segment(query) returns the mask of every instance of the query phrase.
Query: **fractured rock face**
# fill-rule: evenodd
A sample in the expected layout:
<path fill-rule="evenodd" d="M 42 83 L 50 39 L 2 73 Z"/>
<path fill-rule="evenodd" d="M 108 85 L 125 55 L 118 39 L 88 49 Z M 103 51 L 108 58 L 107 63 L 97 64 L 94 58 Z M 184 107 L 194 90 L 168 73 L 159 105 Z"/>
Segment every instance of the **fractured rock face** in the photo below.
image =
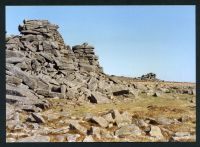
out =
<path fill-rule="evenodd" d="M 63 39 L 58 30 L 58 26 L 50 23 L 46 20 L 24 20 L 22 25 L 19 26 L 20 36 L 15 36 L 7 38 L 6 47 L 6 65 L 7 83 L 18 85 L 22 83 L 29 87 L 27 89 L 32 89 L 36 94 L 51 98 L 51 97 L 66 98 L 71 99 L 80 97 L 85 91 L 78 90 L 78 88 L 86 88 L 90 91 L 97 91 L 98 80 L 90 76 L 94 72 L 96 77 L 103 72 L 98 62 L 98 58 L 94 52 L 94 47 L 89 45 L 85 43 L 81 45 L 77 45 L 72 48 L 72 50 L 70 46 L 65 44 Z M 76 75 L 73 79 L 69 77 L 75 76 Z M 84 79 L 87 77 L 86 81 Z M 85 95 L 86 97 L 89 95 Z"/>
<path fill-rule="evenodd" d="M 80 70 L 82 71 L 95 72 L 93 71 L 97 72 L 95 71 L 103 72 L 101 67 L 100 66 L 98 62 L 98 58 L 94 53 L 94 47 L 87 44 L 88 43 L 84 43 L 81 45 L 77 45 L 72 47 L 72 49 L 76 57 L 77 59 L 78 57 L 78 62 Z"/>

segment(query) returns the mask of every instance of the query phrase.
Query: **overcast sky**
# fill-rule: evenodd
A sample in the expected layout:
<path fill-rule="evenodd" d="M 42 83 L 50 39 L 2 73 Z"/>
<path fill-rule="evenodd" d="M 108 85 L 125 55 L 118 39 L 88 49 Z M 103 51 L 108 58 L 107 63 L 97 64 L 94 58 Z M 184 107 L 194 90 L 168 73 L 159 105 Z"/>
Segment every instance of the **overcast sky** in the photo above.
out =
<path fill-rule="evenodd" d="M 6 30 L 8 34 L 19 34 L 18 29 L 18 25 L 22 23 L 24 19 L 48 19 L 51 23 L 60 25 L 59 30 L 63 37 L 66 44 L 71 46 L 87 42 L 95 47 L 96 54 L 99 56 L 100 63 L 106 74 L 120 75 L 134 77 L 140 76 L 149 72 L 153 72 L 157 74 L 158 78 L 170 81 L 195 82 L 196 78 L 195 57 L 195 6 L 10 6 L 6 8 Z"/>

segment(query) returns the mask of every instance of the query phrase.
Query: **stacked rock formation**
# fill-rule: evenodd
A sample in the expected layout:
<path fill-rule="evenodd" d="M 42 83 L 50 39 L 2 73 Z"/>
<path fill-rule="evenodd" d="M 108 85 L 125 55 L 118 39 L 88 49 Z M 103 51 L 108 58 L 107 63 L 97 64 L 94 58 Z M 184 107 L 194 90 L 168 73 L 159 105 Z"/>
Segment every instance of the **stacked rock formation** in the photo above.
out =
<path fill-rule="evenodd" d="M 143 75 L 137 79 L 143 80 L 154 81 L 160 81 L 156 78 L 156 74 L 152 73 L 147 73 L 149 74 Z"/>
<path fill-rule="evenodd" d="M 19 30 L 22 35 L 7 37 L 6 40 L 6 77 L 7 101 L 10 103 L 17 103 L 20 101 L 27 100 L 27 109 L 36 110 L 31 108 L 36 105 L 44 108 L 44 106 L 47 101 L 43 101 L 45 97 L 51 98 L 56 97 L 61 98 L 76 99 L 82 96 L 84 99 L 88 99 L 89 95 L 91 98 L 91 92 L 97 91 L 98 76 L 102 75 L 102 68 L 99 66 L 98 59 L 94 52 L 94 47 L 85 44 L 74 46 L 72 50 L 69 46 L 64 43 L 63 39 L 57 30 L 59 26 L 51 24 L 46 20 L 24 20 L 24 24 L 19 26 Z M 31 98 L 33 102 L 29 102 L 25 97 Z"/>
<path fill-rule="evenodd" d="M 78 64 L 81 72 L 82 71 L 90 71 L 103 72 L 102 66 L 101 68 L 98 61 L 98 57 L 95 55 L 94 51 L 94 47 L 89 45 L 86 43 L 85 43 L 81 45 L 77 45 L 72 48 L 73 52 L 74 52 L 77 59 L 78 59 Z"/>

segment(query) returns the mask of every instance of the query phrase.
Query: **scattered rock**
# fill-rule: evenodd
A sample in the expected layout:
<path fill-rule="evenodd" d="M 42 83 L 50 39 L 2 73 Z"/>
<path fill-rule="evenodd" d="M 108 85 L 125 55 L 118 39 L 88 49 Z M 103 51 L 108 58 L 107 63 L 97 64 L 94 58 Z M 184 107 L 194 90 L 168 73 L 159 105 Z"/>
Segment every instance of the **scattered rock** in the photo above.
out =
<path fill-rule="evenodd" d="M 118 137 L 122 137 L 128 135 L 133 136 L 131 135 L 136 136 L 140 136 L 142 132 L 139 127 L 133 124 L 125 126 L 124 126 L 119 129 L 115 131 L 115 135 L 120 136 Z"/>
<path fill-rule="evenodd" d="M 190 136 L 190 133 L 188 132 L 177 132 L 173 135 L 176 137 L 179 137 Z"/>
<path fill-rule="evenodd" d="M 157 126 L 151 125 L 151 129 L 149 133 L 150 135 L 150 136 L 154 137 L 158 139 L 163 139 L 163 136 L 159 127 Z"/>
<path fill-rule="evenodd" d="M 43 117 L 38 113 L 31 113 L 32 117 L 34 118 L 36 123 L 45 123 L 45 121 Z"/>
<path fill-rule="evenodd" d="M 100 132 L 101 134 L 101 129 L 99 127 L 95 127 L 93 125 L 89 131 L 89 134 L 94 135 L 96 138 L 100 139 L 101 137 Z"/>
<path fill-rule="evenodd" d="M 14 138 L 6 138 L 6 142 L 16 142 L 16 139 Z"/>
<path fill-rule="evenodd" d="M 94 116 L 91 118 L 91 121 L 96 123 L 102 127 L 104 127 L 104 128 L 108 126 L 108 122 L 102 117 L 98 117 Z"/>
<path fill-rule="evenodd" d="M 79 124 L 78 121 L 71 121 L 70 126 L 69 124 L 70 128 L 70 129 L 74 130 L 74 129 L 81 133 L 85 135 L 87 135 L 87 129 Z"/>
<path fill-rule="evenodd" d="M 139 127 L 148 127 L 149 125 L 142 119 L 138 119 L 140 120 L 136 120 L 138 121 L 136 122 Z"/>
<path fill-rule="evenodd" d="M 171 119 L 164 117 L 158 117 L 160 118 L 156 118 L 158 119 L 156 120 L 158 124 L 163 125 L 169 125 L 175 122 Z"/>
<path fill-rule="evenodd" d="M 78 140 L 76 139 L 80 137 L 80 135 L 78 134 L 69 134 L 65 135 L 67 136 L 67 141 L 70 142 L 76 142 Z"/>
<path fill-rule="evenodd" d="M 129 90 L 121 90 L 119 91 L 113 92 L 113 95 L 116 96 L 122 95 L 129 94 Z"/>
<path fill-rule="evenodd" d="M 55 138 L 56 141 L 59 142 L 64 142 L 66 139 L 66 135 L 56 135 Z"/>
<path fill-rule="evenodd" d="M 109 99 L 105 97 L 100 93 L 92 92 L 94 93 L 90 94 L 92 95 L 87 98 L 89 99 L 91 103 L 98 103 L 99 104 L 108 103 L 111 101 Z"/>
<path fill-rule="evenodd" d="M 181 136 L 173 136 L 170 138 L 170 141 L 172 141 L 172 142 L 195 142 L 196 141 L 196 135 L 187 135 L 185 134 L 185 135 L 182 134 Z M 182 136 L 183 135 L 183 136 Z M 185 136 L 186 135 L 186 136 Z"/>
<path fill-rule="evenodd" d="M 114 123 L 115 122 L 113 118 L 111 113 L 108 113 L 102 116 L 106 121 L 110 123 Z"/>
<path fill-rule="evenodd" d="M 86 136 L 83 141 L 84 142 L 95 142 L 92 136 L 90 135 L 88 136 Z"/>
<path fill-rule="evenodd" d="M 39 135 L 37 136 L 32 136 L 24 138 L 22 138 L 16 141 L 19 142 L 50 142 L 50 137 L 48 136 L 43 136 Z"/>
<path fill-rule="evenodd" d="M 182 122 L 186 122 L 192 119 L 188 116 L 186 115 L 184 116 L 183 116 L 179 118 L 178 117 L 178 121 Z"/>
<path fill-rule="evenodd" d="M 117 126 L 119 127 L 131 124 L 132 122 L 132 118 L 127 112 L 123 112 L 121 115 L 118 110 L 114 109 L 115 110 L 111 110 L 112 117 L 113 117 L 115 121 Z"/>

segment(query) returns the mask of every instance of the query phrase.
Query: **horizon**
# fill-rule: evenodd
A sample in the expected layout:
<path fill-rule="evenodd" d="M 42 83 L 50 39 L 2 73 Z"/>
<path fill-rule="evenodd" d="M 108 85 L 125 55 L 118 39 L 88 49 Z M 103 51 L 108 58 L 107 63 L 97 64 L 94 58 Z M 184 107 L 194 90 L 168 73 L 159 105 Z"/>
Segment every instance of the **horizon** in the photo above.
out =
<path fill-rule="evenodd" d="M 165 81 L 184 82 L 196 83 L 195 44 L 195 6 L 6 6 L 6 30 L 8 35 L 18 35 L 18 25 L 23 23 L 23 19 L 44 19 L 49 20 L 49 22 L 59 26 L 58 30 L 61 34 L 64 40 L 65 44 L 72 46 L 86 42 L 95 47 L 95 52 L 99 57 L 99 61 L 105 73 L 111 75 L 131 77 L 139 77 L 148 73 L 152 72 L 156 74 L 157 78 Z M 56 10 L 60 13 L 53 14 Z M 66 19 L 71 21 L 65 22 L 64 20 Z M 61 12 L 62 16 L 58 16 Z M 14 17 L 16 21 L 12 21 Z M 169 73 L 168 70 L 172 70 Z"/>

